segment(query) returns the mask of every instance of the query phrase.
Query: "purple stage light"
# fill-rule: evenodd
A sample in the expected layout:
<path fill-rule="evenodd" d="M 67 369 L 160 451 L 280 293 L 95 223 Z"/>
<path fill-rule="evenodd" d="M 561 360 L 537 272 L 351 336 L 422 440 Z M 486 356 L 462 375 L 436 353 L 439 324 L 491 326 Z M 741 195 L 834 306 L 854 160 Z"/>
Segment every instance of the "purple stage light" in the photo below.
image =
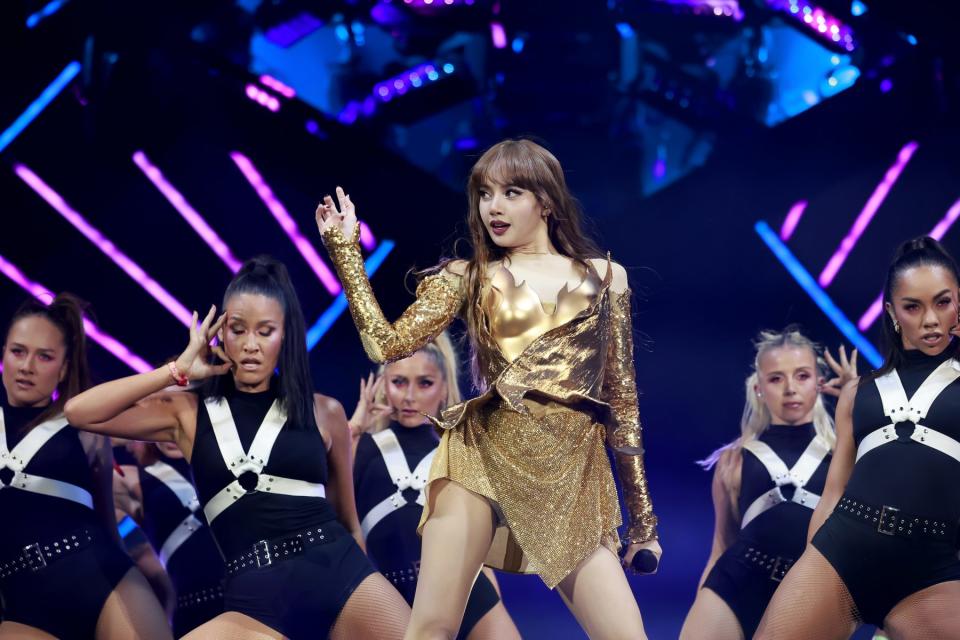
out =
<path fill-rule="evenodd" d="M 13 167 L 18 176 L 79 231 L 92 242 L 118 266 L 185 325 L 189 326 L 192 321 L 192 314 L 178 301 L 138 265 L 121 251 L 98 230 L 91 225 L 83 216 L 69 206 L 67 202 L 38 176 L 24 165 L 17 163 Z"/>
<path fill-rule="evenodd" d="M 154 369 L 145 360 L 134 354 L 124 345 L 102 330 L 88 318 L 84 317 L 84 326 L 86 334 L 109 352 L 139 373 L 150 371 Z M 0 255 L 0 272 L 17 284 L 31 295 L 47 305 L 51 303 L 55 295 L 45 287 L 29 279 L 14 265 Z"/>
<path fill-rule="evenodd" d="M 278 222 L 327 290 L 333 295 L 339 294 L 342 288 L 340 284 L 330 269 L 323 261 L 307 238 L 302 235 L 296 223 L 273 193 L 271 189 L 249 159 L 241 153 L 233 151 L 230 156 L 261 199 Z"/>
<path fill-rule="evenodd" d="M 889 78 L 884 78 L 880 83 L 880 89 L 882 93 L 889 93 L 893 88 L 893 81 Z"/>
<path fill-rule="evenodd" d="M 789 240 L 796 228 L 809 202 L 803 200 L 794 204 L 788 213 L 781 228 L 780 237 L 784 242 Z"/>
<path fill-rule="evenodd" d="M 143 151 L 136 151 L 133 155 L 133 160 L 146 176 L 151 181 L 170 203 L 183 217 L 233 273 L 237 272 L 242 264 L 232 253 L 227 245 L 173 185 L 168 182 L 161 172 L 146 156 Z"/>
<path fill-rule="evenodd" d="M 930 232 L 928 236 L 940 241 L 960 216 L 960 200 L 957 200 L 950 208 L 945 215 Z M 858 322 L 859 328 L 863 331 L 867 330 L 877 319 L 883 310 L 882 292 L 874 301 L 863 315 Z"/>
<path fill-rule="evenodd" d="M 505 30 L 502 24 L 498 22 L 491 22 L 490 25 L 492 41 L 495 48 L 500 49 L 506 48 L 508 43 Z"/>
<path fill-rule="evenodd" d="M 259 80 L 263 85 L 268 87 L 279 93 L 288 99 L 295 97 L 296 93 L 294 89 L 269 75 L 264 74 L 260 76 Z"/>
<path fill-rule="evenodd" d="M 777 10 L 782 11 L 795 20 L 803 24 L 820 38 L 828 41 L 848 51 L 853 51 L 857 45 L 852 29 L 827 11 L 805 0 L 766 0 L 768 5 Z"/>
<path fill-rule="evenodd" d="M 443 63 L 436 62 L 422 64 L 379 82 L 374 86 L 370 95 L 364 98 L 362 102 L 352 100 L 347 103 L 338 116 L 338 120 L 344 124 L 354 124 L 361 116 L 368 117 L 374 115 L 378 103 L 385 103 L 412 90 L 415 91 L 454 73 L 456 69 L 455 65 L 449 62 Z"/>
<path fill-rule="evenodd" d="M 819 278 L 819 285 L 825 288 L 829 286 L 846 259 L 864 232 L 874 216 L 918 148 L 918 143 L 913 141 L 906 144 L 899 153 L 896 161 L 888 170 L 883 179 L 874 191 L 848 233 L 825 267 Z"/>

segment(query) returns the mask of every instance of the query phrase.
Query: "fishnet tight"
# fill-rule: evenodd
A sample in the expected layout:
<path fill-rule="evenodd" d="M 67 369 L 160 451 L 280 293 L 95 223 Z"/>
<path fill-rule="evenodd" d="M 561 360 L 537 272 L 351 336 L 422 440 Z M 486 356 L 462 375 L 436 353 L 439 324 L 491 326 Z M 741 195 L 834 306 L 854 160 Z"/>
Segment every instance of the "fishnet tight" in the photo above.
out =
<path fill-rule="evenodd" d="M 816 548 L 810 545 L 788 573 L 769 604 L 754 639 L 761 640 L 844 640 L 850 637 L 860 624 L 859 616 L 850 593 L 832 566 Z"/>

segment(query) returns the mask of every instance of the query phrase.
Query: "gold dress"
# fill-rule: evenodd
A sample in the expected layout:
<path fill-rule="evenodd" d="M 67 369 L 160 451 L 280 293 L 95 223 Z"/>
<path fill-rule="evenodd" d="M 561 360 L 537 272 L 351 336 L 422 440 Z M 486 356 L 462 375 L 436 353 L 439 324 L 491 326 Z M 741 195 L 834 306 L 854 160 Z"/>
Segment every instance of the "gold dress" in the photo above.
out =
<path fill-rule="evenodd" d="M 392 324 L 386 320 L 377 303 L 364 270 L 356 232 L 349 240 L 335 227 L 324 232 L 324 241 L 339 275 L 366 353 L 379 364 L 409 357 L 447 327 L 466 304 L 476 304 L 485 325 L 478 330 L 476 349 L 484 351 L 486 389 L 480 396 L 448 408 L 432 421 L 444 431 L 430 471 L 430 481 L 445 477 L 490 500 L 500 520 L 485 564 L 502 570 L 538 574 L 551 589 L 602 544 L 616 551 L 621 514 L 604 443 L 612 447 L 630 516 L 626 539 L 633 543 L 656 539 L 656 523 L 646 482 L 634 375 L 630 292 L 616 293 L 610 290 L 612 271 L 609 262 L 603 279 L 593 268 L 573 290 L 563 289 L 549 313 L 528 284 L 517 285 L 507 267 L 496 268 L 477 301 L 467 301 L 460 277 L 446 271 L 426 277 L 417 288 L 416 301 Z M 425 508 L 420 527 L 431 515 Z"/>

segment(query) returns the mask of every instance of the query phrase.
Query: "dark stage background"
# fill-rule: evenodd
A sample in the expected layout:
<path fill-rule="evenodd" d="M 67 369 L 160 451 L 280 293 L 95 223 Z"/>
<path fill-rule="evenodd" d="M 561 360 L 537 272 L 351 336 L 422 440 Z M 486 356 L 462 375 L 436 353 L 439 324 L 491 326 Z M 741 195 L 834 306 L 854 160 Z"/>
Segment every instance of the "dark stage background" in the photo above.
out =
<path fill-rule="evenodd" d="M 196 214 L 238 260 L 266 252 L 283 259 L 295 280 L 309 327 L 322 316 L 332 323 L 310 353 L 316 387 L 354 409 L 358 378 L 370 369 L 347 314 L 337 316 L 336 297 L 317 275 L 309 246 L 327 263 L 313 220 L 315 203 L 338 184 L 347 187 L 374 236 L 367 253 L 379 264 L 372 283 L 388 315 L 395 317 L 411 299 L 409 268 L 428 266 L 450 252 L 464 229 L 466 172 L 484 148 L 506 136 L 528 135 L 542 141 L 558 156 L 604 247 L 630 271 L 636 299 L 637 363 L 649 474 L 665 555 L 657 577 L 631 578 L 651 639 L 676 638 L 708 554 L 713 525 L 708 476 L 693 462 L 736 435 L 755 332 L 796 322 L 830 348 L 851 343 L 755 232 L 755 222 L 766 221 L 865 341 L 878 342 L 878 327 L 855 328 L 879 292 L 888 259 L 898 242 L 941 226 L 948 249 L 960 252 L 960 232 L 946 229 L 959 212 L 956 43 L 948 37 L 947 16 L 932 2 L 713 0 L 549 2 L 523 0 L 131 1 L 6 2 L 0 12 L 3 48 L 0 100 L 0 267 L 0 316 L 7 317 L 25 296 L 22 283 L 72 291 L 90 301 L 99 328 L 149 364 L 180 352 L 187 336 L 183 323 L 148 291 L 162 289 L 189 311 L 218 303 L 232 272 L 184 217 Z M 534 577 L 503 576 L 504 599 L 525 638 L 584 638 L 563 604 Z M 132 366 L 104 348 L 92 347 L 92 364 L 99 380 L 129 374 Z M 783 226 L 789 211 L 802 214 L 792 234 Z M 820 275 L 830 260 L 842 263 L 834 279 Z"/>

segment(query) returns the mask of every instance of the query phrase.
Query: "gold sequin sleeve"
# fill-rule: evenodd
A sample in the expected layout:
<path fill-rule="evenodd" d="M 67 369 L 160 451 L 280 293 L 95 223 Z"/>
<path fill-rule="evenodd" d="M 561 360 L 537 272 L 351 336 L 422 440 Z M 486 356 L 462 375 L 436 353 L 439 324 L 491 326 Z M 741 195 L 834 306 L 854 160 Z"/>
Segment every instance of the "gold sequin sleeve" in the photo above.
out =
<path fill-rule="evenodd" d="M 611 333 L 606 362 L 603 389 L 603 398 L 612 407 L 613 421 L 608 432 L 607 442 L 613 450 L 617 468 L 629 514 L 627 536 L 628 542 L 646 542 L 657 537 L 656 527 L 657 519 L 653 512 L 643 461 L 643 448 L 635 379 L 630 294 L 629 290 L 622 293 L 611 292 Z"/>
<path fill-rule="evenodd" d="M 338 227 L 328 228 L 323 235 L 323 239 L 343 286 L 355 324 L 367 355 L 376 363 L 386 363 L 410 356 L 439 334 L 452 322 L 463 302 L 461 277 L 446 271 L 423 278 L 416 290 L 416 299 L 393 324 L 388 321 L 380 308 L 367 277 L 358 242 L 359 225 L 355 225 L 353 237 L 347 240 Z"/>

